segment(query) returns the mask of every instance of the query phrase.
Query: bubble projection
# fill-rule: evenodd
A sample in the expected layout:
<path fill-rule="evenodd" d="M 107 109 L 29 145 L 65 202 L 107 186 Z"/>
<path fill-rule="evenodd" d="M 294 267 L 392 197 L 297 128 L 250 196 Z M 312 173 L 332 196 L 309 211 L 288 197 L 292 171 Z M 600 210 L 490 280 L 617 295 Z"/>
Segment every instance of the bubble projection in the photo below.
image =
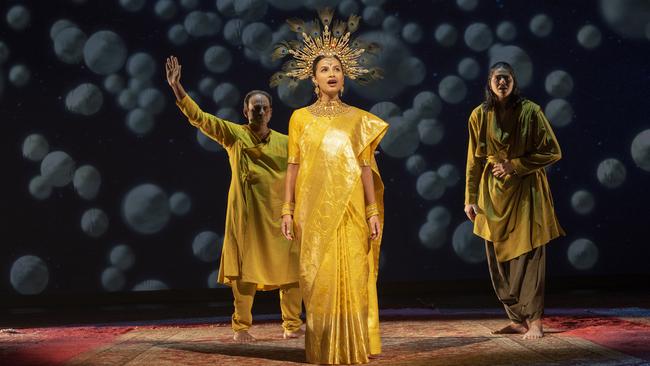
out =
<path fill-rule="evenodd" d="M 207 266 L 199 273 L 197 286 L 217 287 L 215 267 L 223 238 L 219 235 L 223 208 L 207 202 L 221 202 L 226 195 L 228 154 L 218 143 L 185 122 L 164 79 L 164 49 L 182 58 L 184 86 L 205 112 L 242 124 L 241 97 L 249 89 L 268 89 L 268 77 L 282 66 L 269 56 L 275 43 L 297 37 L 283 21 L 290 16 L 310 17 L 318 7 L 331 6 L 342 21 L 355 12 L 363 18 L 360 30 L 353 34 L 364 41 L 380 43 L 378 55 L 365 54 L 362 59 L 382 67 L 385 77 L 367 87 L 348 79 L 342 100 L 370 111 L 391 125 L 376 155 L 386 187 L 387 208 L 397 200 L 422 219 L 407 233 L 437 269 L 446 250 L 453 259 L 480 268 L 485 257 L 483 241 L 472 234 L 472 226 L 452 201 L 462 196 L 467 113 L 481 101 L 487 68 L 497 60 L 512 63 L 524 94 L 542 107 L 563 147 L 564 159 L 548 171 L 550 179 L 568 184 L 551 183 L 562 224 L 593 219 L 604 213 L 612 194 L 625 194 L 650 172 L 650 133 L 645 118 L 626 118 L 627 135 L 599 136 L 600 115 L 587 112 L 584 106 L 595 103 L 591 79 L 584 76 L 615 44 L 624 50 L 632 39 L 640 50 L 650 41 L 650 10 L 643 0 L 595 2 L 569 26 L 552 7 L 531 7 L 526 14 L 502 13 L 497 4 L 475 0 L 457 0 L 435 6 L 448 10 L 433 20 L 399 10 L 403 5 L 380 0 L 216 0 L 208 3 L 197 0 L 119 0 L 110 5 L 126 20 L 119 24 L 110 19 L 94 29 L 68 11 L 66 17 L 35 13 L 28 7 L 18 3 L 5 7 L 5 34 L 0 36 L 0 100 L 24 93 L 42 93 L 43 97 L 58 100 L 62 111 L 43 110 L 47 120 L 10 120 L 14 126 L 30 126 L 16 140 L 14 151 L 26 168 L 20 191 L 33 204 L 59 208 L 70 205 L 78 212 L 70 221 L 73 230 L 107 255 L 94 274 L 99 291 L 158 290 L 185 283 L 165 275 L 162 266 L 147 266 L 140 256 L 148 254 L 147 242 L 165 237 L 185 244 L 161 254 Z M 57 255 L 29 249 L 38 256 L 20 265 L 36 274 L 11 277 L 11 285 L 17 293 L 42 293 L 54 279 L 60 284 L 66 279 L 50 277 Z M 273 128 L 286 133 L 286 112 L 309 104 L 315 99 L 310 79 L 294 85 L 284 82 L 274 93 Z M 573 271 L 599 270 L 607 243 L 599 238 L 598 246 L 587 239 L 575 240 L 568 248 L 566 257 Z M 37 45 L 68 81 L 54 83 L 40 64 L 25 56 L 16 41 L 30 32 L 39 32 L 46 44 Z M 590 137 L 599 150 L 587 164 L 579 183 L 576 170 L 567 168 L 578 156 L 570 141 L 575 134 Z M 131 153 L 124 170 L 137 172 L 130 177 L 99 157 L 106 149 L 121 157 L 127 149 Z M 390 245 L 383 247 L 381 265 L 392 270 L 400 266 Z M 561 44 L 568 52 L 539 57 L 549 44 Z M 73 2 L 76 8 L 92 11 L 91 2 Z M 152 24 L 145 35 L 130 23 Z M 590 60 L 589 65 L 577 69 L 574 60 Z M 386 214 L 402 216 L 402 206 Z M 72 130 L 84 139 L 73 143 Z M 591 139 L 584 143 L 584 152 L 591 148 Z M 170 164 L 152 164 L 152 157 Z M 196 191 L 203 183 L 211 189 Z"/>

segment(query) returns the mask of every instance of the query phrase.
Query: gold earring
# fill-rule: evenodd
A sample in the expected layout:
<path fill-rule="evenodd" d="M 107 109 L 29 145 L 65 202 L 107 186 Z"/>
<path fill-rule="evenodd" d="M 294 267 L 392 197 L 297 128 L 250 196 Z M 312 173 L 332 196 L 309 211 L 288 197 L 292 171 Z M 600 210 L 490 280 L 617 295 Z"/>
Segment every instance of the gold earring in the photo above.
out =
<path fill-rule="evenodd" d="M 344 86 L 342 86 L 340 91 L 340 95 L 342 98 L 344 90 Z"/>
<path fill-rule="evenodd" d="M 317 98 L 321 97 L 320 96 L 320 90 L 318 85 L 317 84 L 313 85 L 315 86 L 314 88 L 314 92 Z"/>

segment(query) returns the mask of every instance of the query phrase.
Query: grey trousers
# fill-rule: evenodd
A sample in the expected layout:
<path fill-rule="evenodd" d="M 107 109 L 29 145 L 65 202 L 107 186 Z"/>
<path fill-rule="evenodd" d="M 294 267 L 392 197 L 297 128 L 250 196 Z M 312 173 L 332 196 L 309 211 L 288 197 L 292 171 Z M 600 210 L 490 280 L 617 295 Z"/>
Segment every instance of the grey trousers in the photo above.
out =
<path fill-rule="evenodd" d="M 511 321 L 518 324 L 542 318 L 544 306 L 545 268 L 546 256 L 545 245 L 539 247 L 507 262 L 498 262 L 493 243 L 486 240 L 486 251 L 489 270 L 494 290 L 498 298 L 504 306 L 506 313 Z"/>

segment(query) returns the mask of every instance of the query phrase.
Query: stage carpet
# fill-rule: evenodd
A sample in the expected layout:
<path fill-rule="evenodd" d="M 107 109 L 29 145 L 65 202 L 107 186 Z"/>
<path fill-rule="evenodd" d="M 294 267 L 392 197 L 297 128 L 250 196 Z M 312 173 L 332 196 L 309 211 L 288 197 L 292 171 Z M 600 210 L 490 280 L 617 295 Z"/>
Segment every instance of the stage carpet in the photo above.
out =
<path fill-rule="evenodd" d="M 650 310 L 629 308 L 625 309 L 550 309 L 544 321 L 547 333 L 543 340 L 525 341 L 518 335 L 492 335 L 490 331 L 504 325 L 506 321 L 497 309 L 482 311 L 447 311 L 420 309 L 383 310 L 381 328 L 383 339 L 383 354 L 370 362 L 374 365 L 650 365 Z M 292 340 L 282 340 L 280 322 L 272 315 L 257 322 L 251 332 L 259 341 L 249 345 L 236 344 L 231 339 L 232 334 L 227 318 L 207 318 L 139 323 L 41 328 L 0 329 L 0 364 L 16 366 L 29 365 L 175 365 L 281 365 L 304 364 L 303 338 Z"/>

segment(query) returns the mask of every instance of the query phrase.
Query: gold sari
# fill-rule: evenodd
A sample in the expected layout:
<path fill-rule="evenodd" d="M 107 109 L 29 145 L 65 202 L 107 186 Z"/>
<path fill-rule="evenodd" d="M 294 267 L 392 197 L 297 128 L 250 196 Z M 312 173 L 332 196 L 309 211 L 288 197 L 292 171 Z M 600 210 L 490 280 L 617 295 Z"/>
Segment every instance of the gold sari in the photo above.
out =
<path fill-rule="evenodd" d="M 372 168 L 376 199 L 380 213 L 380 221 L 383 225 L 383 185 L 373 153 L 389 126 L 374 115 L 353 107 L 349 108 L 335 116 L 314 115 L 308 108 L 297 109 L 291 117 L 289 128 L 289 163 L 300 164 L 296 184 L 294 222 L 297 241 L 300 245 L 300 284 L 307 317 L 306 352 L 307 362 L 322 364 L 355 364 L 368 362 L 368 355 L 381 353 L 376 286 L 381 237 L 371 242 L 365 214 L 365 201 L 360 165 L 368 165 Z"/>

